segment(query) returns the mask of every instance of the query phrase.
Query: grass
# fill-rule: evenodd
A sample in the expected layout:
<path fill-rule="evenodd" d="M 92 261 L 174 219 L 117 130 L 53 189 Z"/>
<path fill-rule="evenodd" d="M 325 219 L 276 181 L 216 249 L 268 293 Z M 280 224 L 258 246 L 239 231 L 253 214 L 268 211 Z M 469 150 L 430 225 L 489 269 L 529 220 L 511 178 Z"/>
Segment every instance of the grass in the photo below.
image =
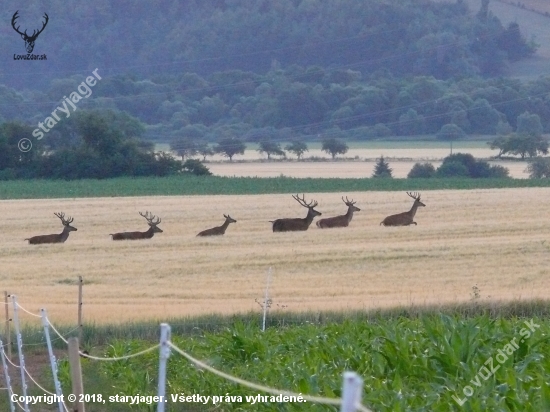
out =
<path fill-rule="evenodd" d="M 102 180 L 56 181 L 46 180 L 0 181 L 0 199 L 48 199 L 102 197 L 214 195 L 245 195 L 249 194 L 325 192 L 376 191 L 431 190 L 454 189 L 520 188 L 535 187 L 550 187 L 550 179 L 365 179 L 356 178 L 336 179 L 292 178 L 288 177 L 266 178 L 243 177 L 239 178 L 219 177 L 172 176 L 161 178 L 121 178 Z"/>

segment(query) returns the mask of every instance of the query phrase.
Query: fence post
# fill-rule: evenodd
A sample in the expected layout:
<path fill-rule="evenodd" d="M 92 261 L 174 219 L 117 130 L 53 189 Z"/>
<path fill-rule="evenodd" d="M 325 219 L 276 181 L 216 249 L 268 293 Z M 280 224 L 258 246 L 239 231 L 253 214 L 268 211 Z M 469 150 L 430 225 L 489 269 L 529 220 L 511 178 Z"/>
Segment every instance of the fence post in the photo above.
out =
<path fill-rule="evenodd" d="M 10 323 L 11 319 L 9 317 L 9 308 L 8 297 L 10 296 L 7 291 L 4 292 L 5 306 L 5 321 L 6 339 L 6 343 L 8 350 L 8 357 L 11 361 L 12 357 L 12 350 L 11 346 L 12 346 L 11 338 Z"/>
<path fill-rule="evenodd" d="M 83 334 L 82 315 L 82 299 L 83 285 L 83 281 L 82 276 L 79 276 L 78 287 L 78 339 L 81 344 L 83 341 Z"/>
<path fill-rule="evenodd" d="M 157 396 L 158 394 L 159 398 L 157 408 L 157 412 L 165 412 L 165 403 L 167 399 L 165 399 L 166 391 L 166 372 L 167 360 L 170 354 L 170 348 L 168 344 L 170 338 L 171 330 L 169 324 L 163 323 L 159 326 L 161 327 L 160 336 L 159 364 L 158 391 Z"/>
<path fill-rule="evenodd" d="M 84 392 L 83 390 L 83 386 L 79 350 L 79 343 L 78 338 L 74 337 L 68 338 L 68 347 L 70 368 L 71 372 L 72 390 L 72 394 L 75 395 L 76 399 L 74 403 L 73 410 L 75 412 L 85 412 L 85 406 L 84 402 L 79 402 Z"/>
<path fill-rule="evenodd" d="M 56 359 L 52 348 L 49 330 L 49 325 L 47 317 L 46 309 L 41 309 L 42 323 L 47 344 L 52 372 L 53 377 L 55 386 L 55 390 L 58 397 L 58 404 L 59 412 L 64 412 L 64 407 L 62 395 L 61 388 L 58 378 L 58 373 Z"/>
<path fill-rule="evenodd" d="M 16 335 L 17 340 L 19 360 L 19 364 L 21 375 L 21 384 L 23 395 L 27 399 L 27 386 L 25 376 L 25 364 L 24 357 L 22 349 L 23 346 L 18 317 L 18 310 L 17 299 L 15 295 L 11 295 L 13 304 L 13 316 Z M 25 400 L 24 404 L 24 408 L 25 412 L 29 412 L 28 400 Z"/>
<path fill-rule="evenodd" d="M 11 385 L 10 378 L 8 371 L 8 369 L 5 357 L 5 353 L 3 349 L 3 343 L 0 337 L 0 354 L 2 361 L 3 371 L 5 378 L 6 384 L 8 391 L 9 398 L 10 404 L 10 412 L 15 412 L 15 408 L 14 403 L 12 397 L 13 393 Z"/>
<path fill-rule="evenodd" d="M 262 332 L 266 331 L 265 330 L 266 318 L 268 306 L 269 306 L 268 301 L 268 296 L 269 286 L 271 279 L 271 273 L 272 271 L 271 266 L 268 271 L 267 278 L 266 288 L 265 293 L 263 309 L 263 313 Z"/>
<path fill-rule="evenodd" d="M 341 412 L 355 412 L 357 409 L 357 405 L 361 403 L 362 391 L 362 380 L 360 376 L 354 372 L 344 372 L 343 377 L 343 386 L 342 397 Z"/>

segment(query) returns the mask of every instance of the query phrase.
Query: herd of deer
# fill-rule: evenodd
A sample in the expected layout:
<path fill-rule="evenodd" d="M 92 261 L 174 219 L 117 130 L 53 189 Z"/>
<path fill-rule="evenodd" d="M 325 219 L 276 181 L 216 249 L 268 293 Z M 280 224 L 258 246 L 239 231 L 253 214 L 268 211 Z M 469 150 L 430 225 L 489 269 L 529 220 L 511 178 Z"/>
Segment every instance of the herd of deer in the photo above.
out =
<path fill-rule="evenodd" d="M 302 206 L 308 209 L 307 217 L 303 218 L 283 218 L 271 221 L 273 232 L 303 231 L 307 230 L 316 216 L 323 215 L 315 209 L 319 202 L 313 201 L 307 203 L 304 196 L 293 195 L 294 199 Z M 111 234 L 112 240 L 127 240 L 150 239 L 157 233 L 163 232 L 158 226 L 162 220 L 149 212 L 144 213 L 138 213 L 145 218 L 149 226 L 148 230 L 144 232 L 137 231 L 131 232 L 123 232 Z M 74 219 L 70 217 L 66 219 L 64 213 L 54 213 L 61 221 L 64 227 L 61 234 L 40 235 L 25 239 L 31 244 L 64 243 L 72 232 L 78 229 L 70 225 Z M 425 206 L 420 199 L 420 194 L 406 192 L 415 201 L 409 211 L 388 216 L 379 224 L 386 226 L 407 226 L 412 224 L 417 225 L 414 221 L 414 217 L 419 206 Z M 319 220 L 316 224 L 320 229 L 343 227 L 347 227 L 352 219 L 354 212 L 362 210 L 355 206 L 356 201 L 341 198 L 348 209 L 346 214 Z M 223 215 L 226 219 L 223 225 L 211 228 L 200 232 L 196 236 L 210 236 L 223 235 L 230 223 L 238 222 L 228 215 Z"/>

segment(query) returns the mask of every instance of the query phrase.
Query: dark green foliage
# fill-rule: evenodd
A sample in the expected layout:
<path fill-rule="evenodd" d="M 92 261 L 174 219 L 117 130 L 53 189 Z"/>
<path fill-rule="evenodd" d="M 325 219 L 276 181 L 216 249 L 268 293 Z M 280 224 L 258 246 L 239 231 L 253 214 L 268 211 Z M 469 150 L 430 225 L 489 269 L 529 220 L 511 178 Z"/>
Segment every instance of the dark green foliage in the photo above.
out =
<path fill-rule="evenodd" d="M 197 176 L 209 176 L 213 174 L 210 171 L 203 163 L 196 159 L 187 159 L 183 164 L 183 171 L 185 171 Z"/>
<path fill-rule="evenodd" d="M 499 149 L 499 153 L 496 157 L 500 157 L 505 154 L 518 155 L 523 159 L 527 156 L 532 157 L 537 156 L 537 153 L 548 154 L 549 142 L 547 138 L 541 134 L 513 133 L 507 136 L 500 136 L 489 143 L 491 149 Z"/>
<path fill-rule="evenodd" d="M 332 156 L 334 160 L 337 154 L 343 154 L 347 153 L 348 149 L 348 145 L 344 142 L 338 139 L 334 138 L 329 138 L 322 141 L 322 151 L 324 151 Z"/>
<path fill-rule="evenodd" d="M 389 163 L 385 160 L 383 156 L 381 156 L 381 157 L 377 159 L 375 165 L 372 176 L 374 178 L 392 178 L 392 170 L 389 165 Z"/>
<path fill-rule="evenodd" d="M 460 127 L 455 124 L 445 124 L 436 134 L 436 138 L 440 140 L 457 140 L 465 137 L 465 133 Z"/>
<path fill-rule="evenodd" d="M 509 173 L 508 169 L 497 165 L 491 166 L 485 161 L 476 159 L 470 154 L 458 153 L 447 156 L 443 161 L 442 165 L 437 169 L 436 176 L 439 177 L 459 177 L 482 178 L 507 178 Z"/>
<path fill-rule="evenodd" d="M 284 157 L 286 156 L 284 152 L 281 148 L 280 143 L 276 142 L 268 141 L 261 141 L 259 144 L 258 152 L 260 153 L 264 153 L 267 155 L 268 161 L 271 157 L 271 155 L 281 156 Z"/>
<path fill-rule="evenodd" d="M 294 141 L 286 146 L 285 145 L 285 150 L 294 154 L 295 154 L 298 159 L 300 159 L 307 150 L 308 152 L 308 148 L 306 143 L 301 141 Z"/>
<path fill-rule="evenodd" d="M 236 138 L 230 137 L 226 137 L 228 138 L 223 138 L 219 141 L 218 141 L 217 145 L 214 150 L 224 156 L 229 158 L 231 162 L 233 157 L 233 156 L 237 154 L 244 154 L 245 148 L 246 150 L 246 145 L 240 140 Z"/>
<path fill-rule="evenodd" d="M 433 164 L 429 163 L 415 163 L 415 164 L 408 174 L 406 178 L 431 178 L 435 176 L 436 172 Z"/>
<path fill-rule="evenodd" d="M 550 178 L 550 158 L 537 157 L 530 160 L 526 170 L 529 174 L 531 179 Z"/>

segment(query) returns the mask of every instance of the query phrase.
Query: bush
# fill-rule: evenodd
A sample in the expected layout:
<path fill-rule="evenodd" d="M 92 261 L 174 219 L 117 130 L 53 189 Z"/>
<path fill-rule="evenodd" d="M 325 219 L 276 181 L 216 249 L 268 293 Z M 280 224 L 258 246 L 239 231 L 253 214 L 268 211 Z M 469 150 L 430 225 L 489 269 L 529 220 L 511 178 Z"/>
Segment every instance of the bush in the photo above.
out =
<path fill-rule="evenodd" d="M 537 157 L 530 161 L 526 169 L 531 179 L 550 178 L 550 158 Z"/>
<path fill-rule="evenodd" d="M 187 159 L 183 164 L 183 170 L 197 176 L 208 176 L 212 175 L 212 174 L 208 168 L 200 161 L 196 159 Z"/>
<path fill-rule="evenodd" d="M 467 167 L 463 164 L 457 161 L 448 162 L 444 163 L 437 169 L 436 176 L 439 177 L 469 177 L 469 172 Z"/>
<path fill-rule="evenodd" d="M 431 163 L 426 163 L 422 164 L 417 162 L 410 171 L 407 176 L 407 178 L 429 178 L 434 177 L 436 173 L 435 168 Z"/>

